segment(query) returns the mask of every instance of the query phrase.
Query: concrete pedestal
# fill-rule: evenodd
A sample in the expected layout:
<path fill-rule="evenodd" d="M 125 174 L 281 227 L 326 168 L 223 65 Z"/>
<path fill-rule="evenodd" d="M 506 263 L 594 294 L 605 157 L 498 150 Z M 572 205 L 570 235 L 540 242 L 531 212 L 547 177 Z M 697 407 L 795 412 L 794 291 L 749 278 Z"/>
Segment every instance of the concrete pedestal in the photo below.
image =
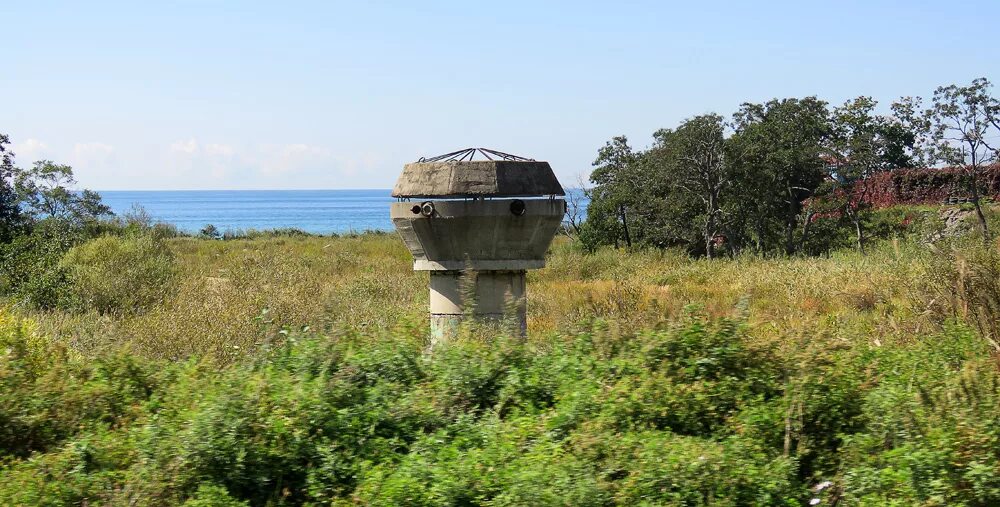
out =
<path fill-rule="evenodd" d="M 478 321 L 490 323 L 498 323 L 509 322 L 513 330 L 521 336 L 526 336 L 527 327 L 525 294 L 526 290 L 526 272 L 522 270 L 506 271 L 430 271 L 430 320 L 432 341 L 435 343 L 448 340 L 456 333 L 464 318 L 471 317 Z"/>

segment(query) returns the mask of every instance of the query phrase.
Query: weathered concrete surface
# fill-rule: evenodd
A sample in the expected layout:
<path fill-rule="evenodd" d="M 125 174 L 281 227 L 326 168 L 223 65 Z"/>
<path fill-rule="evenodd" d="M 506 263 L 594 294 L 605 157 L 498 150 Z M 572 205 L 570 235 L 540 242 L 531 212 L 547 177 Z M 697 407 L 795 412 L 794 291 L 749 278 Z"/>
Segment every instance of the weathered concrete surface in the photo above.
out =
<path fill-rule="evenodd" d="M 474 161 L 422 162 L 406 164 L 392 192 L 392 197 L 446 197 L 479 196 L 514 197 L 521 196 L 566 195 L 547 162 L 531 161 L 497 161 Z"/>
<path fill-rule="evenodd" d="M 513 329 L 523 337 L 526 333 L 526 270 L 544 267 L 546 252 L 566 212 L 565 200 L 555 197 L 566 195 L 547 162 L 494 160 L 490 161 L 460 161 L 411 163 L 406 165 L 392 193 L 396 198 L 418 198 L 410 201 L 392 203 L 390 213 L 393 223 L 414 258 L 414 269 L 430 271 L 430 319 L 433 344 L 453 337 L 465 318 L 513 325 Z"/>
<path fill-rule="evenodd" d="M 513 324 L 514 330 L 521 336 L 526 336 L 526 271 L 474 271 L 468 272 L 446 271 L 434 271 L 430 277 L 430 305 L 432 339 L 436 342 L 443 340 L 454 334 L 466 316 L 470 316 L 478 321 L 509 322 Z"/>
<path fill-rule="evenodd" d="M 430 309 L 432 314 L 442 314 L 461 315 L 468 312 L 474 315 L 502 315 L 517 312 L 523 313 L 526 280 L 525 271 L 494 271 L 464 272 L 448 271 L 432 273 L 430 279 Z"/>
<path fill-rule="evenodd" d="M 545 254 L 565 214 L 565 201 L 561 199 L 498 199 L 494 200 L 399 202 L 391 204 L 390 214 L 395 227 L 413 256 L 415 270 L 524 270 L 544 267 Z M 523 214 L 517 215 L 512 211 L 515 201 L 523 203 Z M 431 203 L 433 210 L 430 214 L 426 213 L 425 203 Z"/>

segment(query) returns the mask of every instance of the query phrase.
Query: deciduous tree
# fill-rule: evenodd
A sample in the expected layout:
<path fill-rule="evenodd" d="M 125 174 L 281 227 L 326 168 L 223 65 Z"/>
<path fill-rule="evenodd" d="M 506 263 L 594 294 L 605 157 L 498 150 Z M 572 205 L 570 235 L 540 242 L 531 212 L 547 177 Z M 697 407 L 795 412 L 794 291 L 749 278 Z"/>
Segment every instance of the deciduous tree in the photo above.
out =
<path fill-rule="evenodd" d="M 593 164 L 595 168 L 591 174 L 591 182 L 595 185 L 591 202 L 594 207 L 595 221 L 593 225 L 602 227 L 604 233 L 612 236 L 617 245 L 620 237 L 628 248 L 632 246 L 632 236 L 630 230 L 630 214 L 633 210 L 634 197 L 643 183 L 636 167 L 637 156 L 629 145 L 626 136 L 616 136 L 600 149 L 597 157 Z"/>
<path fill-rule="evenodd" d="M 25 225 L 25 218 L 20 208 L 18 195 L 13 186 L 13 179 L 15 170 L 14 161 L 14 153 L 9 150 L 10 141 L 8 136 L 0 133 L 0 242 L 5 243 L 9 242 Z"/>
<path fill-rule="evenodd" d="M 100 195 L 90 190 L 77 191 L 75 187 L 76 183 L 71 166 L 59 164 L 46 160 L 34 162 L 33 168 L 25 170 L 14 169 L 14 187 L 25 210 L 35 219 L 52 218 L 69 220 L 73 222 L 80 223 L 111 214 L 111 209 L 101 202 Z"/>
<path fill-rule="evenodd" d="M 715 256 L 717 239 L 721 236 L 724 226 L 723 195 L 732 183 L 732 175 L 725 157 L 724 119 L 718 114 L 708 114 L 685 120 L 675 131 L 661 130 L 654 136 L 658 141 L 651 152 L 661 151 L 667 168 L 666 175 L 668 183 L 675 191 L 686 195 L 699 207 L 698 220 L 705 253 L 710 258 Z"/>
<path fill-rule="evenodd" d="M 977 78 L 968 86 L 949 85 L 937 88 L 934 93 L 931 106 L 924 114 L 931 124 L 932 145 L 938 160 L 965 168 L 972 201 L 984 241 L 989 243 L 991 235 L 981 204 L 982 192 L 980 185 L 984 168 L 998 160 L 998 149 L 1000 145 L 1000 125 L 998 101 L 990 95 L 991 83 L 985 78 Z"/>
<path fill-rule="evenodd" d="M 838 201 L 839 211 L 850 220 L 854 229 L 859 250 L 864 251 L 865 243 L 863 220 L 869 209 L 867 196 L 868 186 L 856 184 L 878 173 L 910 166 L 915 135 L 899 121 L 892 118 L 876 114 L 877 101 L 870 97 L 861 96 L 848 101 L 833 110 L 831 120 L 830 152 L 829 161 L 833 168 L 835 185 L 829 198 Z"/>
<path fill-rule="evenodd" d="M 759 250 L 769 249 L 775 242 L 774 235 L 780 236 L 785 254 L 793 254 L 797 249 L 795 235 L 803 201 L 812 195 L 825 177 L 825 162 L 822 156 L 831 131 L 827 103 L 813 96 L 800 99 L 775 99 L 763 104 L 744 103 L 734 117 L 735 132 L 731 139 L 729 153 L 740 177 L 745 199 L 742 212 L 748 217 Z"/>

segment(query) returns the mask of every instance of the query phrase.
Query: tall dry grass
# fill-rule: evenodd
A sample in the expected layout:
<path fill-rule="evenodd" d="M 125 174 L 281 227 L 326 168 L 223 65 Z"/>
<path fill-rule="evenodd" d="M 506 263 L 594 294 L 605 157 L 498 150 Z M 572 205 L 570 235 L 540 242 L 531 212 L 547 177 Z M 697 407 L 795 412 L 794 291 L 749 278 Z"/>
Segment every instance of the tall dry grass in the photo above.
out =
<path fill-rule="evenodd" d="M 747 256 L 729 260 L 692 259 L 678 253 L 666 251 L 627 252 L 608 249 L 587 256 L 566 243 L 555 246 L 548 267 L 530 277 L 532 330 L 566 327 L 581 318 L 594 316 L 613 320 L 634 330 L 677 316 L 688 305 L 699 305 L 712 316 L 730 315 L 735 311 L 745 311 L 757 334 L 765 338 L 803 333 L 829 332 L 848 339 L 883 341 L 916 333 L 933 322 L 926 314 L 925 291 L 921 284 L 928 265 L 928 252 L 917 245 L 884 244 L 866 255 L 846 251 L 829 257 L 793 258 L 766 258 Z"/>
<path fill-rule="evenodd" d="M 675 251 L 626 251 L 609 249 L 585 255 L 570 240 L 560 239 L 551 248 L 547 268 L 529 273 L 529 336 L 544 341 L 552 332 L 570 330 L 599 318 L 625 333 L 657 326 L 695 304 L 712 317 L 744 312 L 756 338 L 795 345 L 801 340 L 823 337 L 842 343 L 881 344 L 931 331 L 949 316 L 934 303 L 934 289 L 927 284 L 934 254 L 917 243 L 886 243 L 863 254 L 847 251 L 827 257 L 783 258 L 692 259 Z M 120 347 L 151 357 L 181 358 L 193 354 L 207 354 L 226 361 L 239 357 L 282 337 L 282 328 L 349 329 L 375 333 L 404 327 L 415 335 L 427 335 L 427 274 L 412 272 L 410 255 L 395 235 L 368 235 L 349 237 L 264 237 L 226 241 L 181 238 L 168 241 L 177 265 L 176 288 L 160 303 L 141 315 L 55 312 L 34 315 L 45 333 L 56 336 L 85 353 Z"/>
<path fill-rule="evenodd" d="M 178 264 L 177 288 L 160 303 L 140 315 L 103 315 L 92 313 L 49 312 L 35 316 L 47 333 L 61 337 L 83 351 L 95 351 L 121 346 L 147 356 L 177 358 L 201 352 L 224 360 L 241 356 L 280 336 L 281 327 L 325 329 L 344 327 L 360 330 L 384 330 L 419 317 L 427 303 L 425 275 L 412 272 L 409 254 L 395 237 L 365 235 L 341 238 L 300 237 L 223 241 L 183 238 L 168 242 Z"/>

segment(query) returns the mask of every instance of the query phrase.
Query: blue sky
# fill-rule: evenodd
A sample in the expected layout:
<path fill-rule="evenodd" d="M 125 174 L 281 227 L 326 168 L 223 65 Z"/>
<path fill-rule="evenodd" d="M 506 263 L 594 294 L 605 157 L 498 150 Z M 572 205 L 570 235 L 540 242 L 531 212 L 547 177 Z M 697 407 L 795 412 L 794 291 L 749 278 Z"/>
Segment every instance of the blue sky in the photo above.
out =
<path fill-rule="evenodd" d="M 94 3 L 0 0 L 3 52 L 0 58 L 0 131 L 11 136 L 20 166 L 42 157 L 73 165 L 82 185 L 97 189 L 391 188 L 404 162 L 469 146 L 483 146 L 550 161 L 566 186 L 588 172 L 597 149 L 610 137 L 625 133 L 639 148 L 649 143 L 651 132 L 704 112 L 732 113 L 742 102 L 815 94 L 835 104 L 857 95 L 872 95 L 886 105 L 901 94 L 929 96 L 937 85 L 966 82 L 981 75 L 1000 82 L 1000 44 L 994 36 L 1000 8 L 997 1 L 754 2 L 434 2 L 150 2 Z"/>

